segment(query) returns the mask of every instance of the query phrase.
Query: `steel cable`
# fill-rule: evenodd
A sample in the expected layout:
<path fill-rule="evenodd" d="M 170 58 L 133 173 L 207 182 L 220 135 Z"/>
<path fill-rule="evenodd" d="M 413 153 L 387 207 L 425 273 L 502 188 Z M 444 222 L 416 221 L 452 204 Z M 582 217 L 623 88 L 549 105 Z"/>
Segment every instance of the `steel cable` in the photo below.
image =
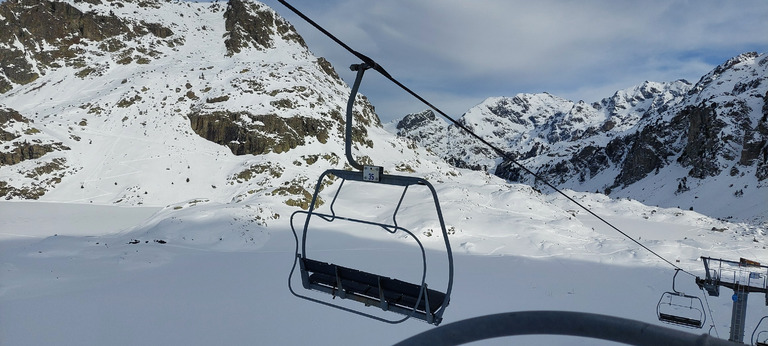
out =
<path fill-rule="evenodd" d="M 481 137 L 455 119 L 451 117 L 415 92 L 390 75 L 384 68 L 369 57 L 355 50 L 284 0 L 277 0 L 282 4 L 332 40 L 398 86 L 403 90 L 420 101 L 472 137 L 479 141 L 505 159 L 514 164 L 532 176 L 538 181 L 549 187 L 614 230 L 674 268 L 694 277 L 695 275 L 681 268 L 672 262 L 638 241 L 602 217 L 555 186 L 543 177 L 529 169 L 515 159 L 509 154 Z"/>

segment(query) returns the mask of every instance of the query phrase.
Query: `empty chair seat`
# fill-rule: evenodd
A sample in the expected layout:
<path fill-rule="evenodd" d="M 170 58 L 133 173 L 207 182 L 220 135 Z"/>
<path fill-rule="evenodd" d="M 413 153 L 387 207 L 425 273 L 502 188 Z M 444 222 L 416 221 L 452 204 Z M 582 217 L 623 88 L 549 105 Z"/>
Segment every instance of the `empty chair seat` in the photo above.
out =
<path fill-rule="evenodd" d="M 701 328 L 704 322 L 700 320 L 673 315 L 663 313 L 659 313 L 659 318 L 661 321 L 676 324 L 693 327 Z"/>
<path fill-rule="evenodd" d="M 306 272 L 309 284 L 317 284 L 337 290 L 343 289 L 345 293 L 351 293 L 366 296 L 380 303 L 382 295 L 386 303 L 400 306 L 422 312 L 427 312 L 427 300 L 429 304 L 429 313 L 433 313 L 439 309 L 446 297 L 444 293 L 426 288 L 426 296 L 422 295 L 419 301 L 419 296 L 422 286 L 383 276 L 341 266 L 304 258 L 302 262 L 302 270 Z"/>

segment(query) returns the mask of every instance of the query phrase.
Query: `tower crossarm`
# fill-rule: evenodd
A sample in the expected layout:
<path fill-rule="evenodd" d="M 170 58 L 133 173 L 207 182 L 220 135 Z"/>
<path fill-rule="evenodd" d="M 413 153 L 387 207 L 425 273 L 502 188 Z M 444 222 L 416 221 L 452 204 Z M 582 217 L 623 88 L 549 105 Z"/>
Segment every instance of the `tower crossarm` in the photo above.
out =
<path fill-rule="evenodd" d="M 766 295 L 766 305 L 768 305 L 768 266 L 762 265 L 759 262 L 743 258 L 738 261 L 701 257 L 706 273 L 705 278 L 696 277 L 696 283 L 700 288 L 706 289 L 710 296 L 718 296 L 720 286 L 732 289 L 734 293 L 732 297 L 733 301 L 730 336 L 728 340 L 741 343 L 743 339 L 747 305 L 749 293 L 762 293 Z"/>

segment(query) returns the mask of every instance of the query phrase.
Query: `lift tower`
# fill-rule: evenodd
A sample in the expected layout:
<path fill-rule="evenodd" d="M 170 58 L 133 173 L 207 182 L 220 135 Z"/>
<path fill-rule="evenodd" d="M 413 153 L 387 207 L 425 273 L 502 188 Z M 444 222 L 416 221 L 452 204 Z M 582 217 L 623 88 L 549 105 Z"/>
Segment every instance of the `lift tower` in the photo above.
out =
<path fill-rule="evenodd" d="M 742 258 L 738 261 L 734 261 L 705 257 L 701 257 L 706 271 L 706 277 L 702 279 L 697 277 L 696 282 L 699 287 L 706 289 L 710 296 L 719 296 L 719 290 L 720 286 L 732 289 L 734 293 L 732 297 L 733 303 L 729 341 L 743 343 L 744 329 L 745 325 L 748 293 L 765 293 L 765 301 L 768 306 L 768 288 L 767 284 L 768 274 L 768 267 L 754 261 Z"/>

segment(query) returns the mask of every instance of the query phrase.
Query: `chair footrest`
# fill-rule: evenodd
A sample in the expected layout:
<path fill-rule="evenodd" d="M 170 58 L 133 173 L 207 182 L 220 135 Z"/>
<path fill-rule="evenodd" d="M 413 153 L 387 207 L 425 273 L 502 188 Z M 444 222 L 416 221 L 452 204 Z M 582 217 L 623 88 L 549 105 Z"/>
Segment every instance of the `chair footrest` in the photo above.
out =
<path fill-rule="evenodd" d="M 350 268 L 304 258 L 302 262 L 302 270 L 307 272 L 310 283 L 321 285 L 338 290 L 340 282 L 344 292 L 362 295 L 380 302 L 382 296 L 386 303 L 411 309 L 415 307 L 417 311 L 426 312 L 426 302 L 429 301 L 429 313 L 433 313 L 438 310 L 445 300 L 445 293 L 426 288 L 426 298 L 423 294 L 419 302 L 419 296 L 422 286 Z"/>
<path fill-rule="evenodd" d="M 694 319 L 678 316 L 668 314 L 660 313 L 659 316 L 660 320 L 665 322 L 683 325 L 695 327 L 702 327 L 702 321 Z"/>

